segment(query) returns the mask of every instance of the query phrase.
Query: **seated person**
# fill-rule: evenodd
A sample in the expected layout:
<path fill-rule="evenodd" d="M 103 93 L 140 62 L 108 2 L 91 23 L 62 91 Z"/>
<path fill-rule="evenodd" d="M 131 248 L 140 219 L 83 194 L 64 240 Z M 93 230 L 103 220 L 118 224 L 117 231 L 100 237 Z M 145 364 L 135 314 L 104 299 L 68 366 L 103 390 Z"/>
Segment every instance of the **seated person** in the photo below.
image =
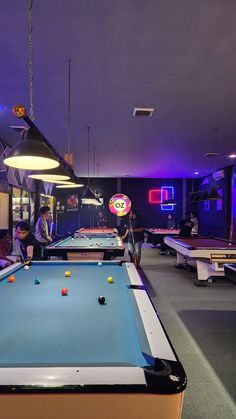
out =
<path fill-rule="evenodd" d="M 174 229 L 176 224 L 174 218 L 173 220 L 172 214 L 168 214 L 167 221 L 167 228 L 170 229 Z"/>
<path fill-rule="evenodd" d="M 188 213 L 186 213 L 185 216 L 185 218 L 181 221 L 179 225 L 180 231 L 179 236 L 182 237 L 191 237 L 192 227 L 193 229 L 194 225 L 190 218 L 190 214 Z"/>
<path fill-rule="evenodd" d="M 100 228 L 107 228 L 108 221 L 105 215 L 104 216 L 102 211 L 99 211 L 98 214 L 96 222 L 97 222 L 97 227 Z"/>
<path fill-rule="evenodd" d="M 9 266 L 13 263 L 12 260 L 7 256 L 10 254 L 11 248 L 11 242 L 10 238 L 8 234 L 8 230 L 4 229 L 1 229 L 0 232 L 0 269 L 3 269 Z"/>
<path fill-rule="evenodd" d="M 190 218 L 193 224 L 193 226 L 191 234 L 194 236 L 194 235 L 198 235 L 198 227 L 199 229 L 198 219 L 197 219 L 195 214 L 191 212 L 190 214 Z"/>
<path fill-rule="evenodd" d="M 32 259 L 37 259 L 38 255 L 38 249 L 36 241 L 33 235 L 29 230 L 29 224 L 25 221 L 19 221 L 16 226 L 15 237 L 17 243 L 20 251 L 20 259 L 24 264 L 28 264 L 29 265 Z"/>
<path fill-rule="evenodd" d="M 48 220 L 50 216 L 50 208 L 47 206 L 43 206 L 40 208 L 39 215 L 40 215 L 35 227 L 35 237 L 40 246 L 41 250 L 41 259 L 45 260 L 46 258 L 46 246 L 50 244 L 52 242 L 52 238 L 50 236 L 48 225 Z"/>
<path fill-rule="evenodd" d="M 164 238 L 163 236 L 160 242 L 160 250 L 159 254 L 162 255 L 164 255 L 167 251 L 172 252 L 172 249 L 164 242 Z M 175 225 L 176 225 L 175 221 L 172 216 L 172 214 L 168 214 L 167 219 L 167 227 L 170 231 L 171 230 L 175 229 Z"/>

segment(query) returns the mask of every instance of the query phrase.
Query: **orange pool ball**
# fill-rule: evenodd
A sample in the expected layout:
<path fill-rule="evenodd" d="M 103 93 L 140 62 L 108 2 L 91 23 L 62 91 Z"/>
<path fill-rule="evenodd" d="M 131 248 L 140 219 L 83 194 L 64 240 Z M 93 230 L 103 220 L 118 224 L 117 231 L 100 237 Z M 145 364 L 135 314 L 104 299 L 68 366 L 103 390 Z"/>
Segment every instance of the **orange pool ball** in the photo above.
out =
<path fill-rule="evenodd" d="M 8 280 L 10 283 L 14 283 L 15 279 L 15 276 L 13 275 L 11 275 Z"/>

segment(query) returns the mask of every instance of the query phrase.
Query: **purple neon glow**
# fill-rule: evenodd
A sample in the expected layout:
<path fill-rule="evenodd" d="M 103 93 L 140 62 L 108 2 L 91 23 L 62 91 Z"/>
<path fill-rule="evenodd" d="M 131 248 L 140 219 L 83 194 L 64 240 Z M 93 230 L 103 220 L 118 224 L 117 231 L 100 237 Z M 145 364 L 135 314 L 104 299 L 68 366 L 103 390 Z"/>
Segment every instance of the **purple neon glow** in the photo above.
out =
<path fill-rule="evenodd" d="M 167 191 L 167 199 L 174 199 L 174 187 L 172 186 L 163 186 L 161 187 L 162 199 L 162 203 L 165 199 L 163 195 L 165 191 L 166 193 Z M 172 211 L 174 210 L 174 206 L 173 204 L 169 205 L 166 205 L 162 204 L 161 206 L 161 210 L 164 211 Z"/>

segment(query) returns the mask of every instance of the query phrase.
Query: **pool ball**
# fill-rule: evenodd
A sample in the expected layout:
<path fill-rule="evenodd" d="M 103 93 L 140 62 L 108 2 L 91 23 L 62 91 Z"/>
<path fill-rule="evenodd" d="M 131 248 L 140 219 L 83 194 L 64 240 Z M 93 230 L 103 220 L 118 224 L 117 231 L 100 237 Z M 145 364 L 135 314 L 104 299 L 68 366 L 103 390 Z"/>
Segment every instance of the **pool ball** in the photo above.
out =
<path fill-rule="evenodd" d="M 29 270 L 29 266 L 27 265 L 25 265 L 24 268 L 24 270 Z"/>
<path fill-rule="evenodd" d="M 61 291 L 61 295 L 63 296 L 67 296 L 68 294 L 68 289 L 67 288 L 63 288 Z"/>
<path fill-rule="evenodd" d="M 39 277 L 35 278 L 35 284 L 40 284 L 41 282 L 39 278 L 37 278 Z"/>
<path fill-rule="evenodd" d="M 113 277 L 109 276 L 111 277 L 108 277 L 107 282 L 110 283 L 114 283 Z"/>
<path fill-rule="evenodd" d="M 227 245 L 231 246 L 233 244 L 231 242 Z"/>
<path fill-rule="evenodd" d="M 104 244 L 102 243 L 104 242 L 100 242 L 100 245 Z"/>
<path fill-rule="evenodd" d="M 70 277 L 71 275 L 70 271 L 65 271 L 65 277 Z"/>
<path fill-rule="evenodd" d="M 98 266 L 101 267 L 102 266 L 102 262 L 98 262 Z"/>
<path fill-rule="evenodd" d="M 14 283 L 15 279 L 15 277 L 16 276 L 12 275 L 8 278 L 8 280 L 10 283 Z"/>
<path fill-rule="evenodd" d="M 101 305 L 105 303 L 105 297 L 103 296 L 99 296 L 98 301 L 100 305 L 101 303 Z"/>
<path fill-rule="evenodd" d="M 93 243 L 91 241 L 90 246 L 93 246 Z"/>
<path fill-rule="evenodd" d="M 109 236 L 107 239 L 108 240 L 110 240 Z"/>

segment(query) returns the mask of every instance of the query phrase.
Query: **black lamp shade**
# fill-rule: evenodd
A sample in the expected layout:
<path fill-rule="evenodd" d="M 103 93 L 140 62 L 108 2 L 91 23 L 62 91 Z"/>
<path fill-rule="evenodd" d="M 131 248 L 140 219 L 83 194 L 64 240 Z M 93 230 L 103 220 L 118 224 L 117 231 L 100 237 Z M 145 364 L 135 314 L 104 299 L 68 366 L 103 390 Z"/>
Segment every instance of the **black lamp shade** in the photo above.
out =
<path fill-rule="evenodd" d="M 207 190 L 206 190 L 202 192 L 201 196 L 201 200 L 204 200 L 202 201 L 207 200 L 208 200 L 208 197 L 209 195 Z"/>
<path fill-rule="evenodd" d="M 201 195 L 198 191 L 197 193 L 194 193 L 192 198 L 192 202 L 200 202 L 201 200 Z"/>
<path fill-rule="evenodd" d="M 218 192 L 217 188 L 213 188 L 209 194 L 208 197 L 208 199 L 213 200 L 218 200 L 222 198 L 220 194 Z"/>
<path fill-rule="evenodd" d="M 52 182 L 56 180 L 60 181 L 69 180 L 73 174 L 71 171 L 71 173 L 67 171 L 65 167 L 61 164 L 58 167 L 50 170 L 44 171 L 43 172 L 39 171 L 33 173 L 28 176 L 29 177 L 31 178 L 49 182 L 52 181 Z"/>
<path fill-rule="evenodd" d="M 4 161 L 4 164 L 15 168 L 29 170 L 45 170 L 58 167 L 59 163 L 55 155 L 50 149 L 43 141 L 29 140 L 23 140 L 15 145 L 10 152 Z"/>
<path fill-rule="evenodd" d="M 44 170 L 56 168 L 60 165 L 56 156 L 53 152 L 43 140 L 41 135 L 33 128 L 31 128 L 25 132 L 25 139 L 17 143 L 10 151 L 3 163 L 9 166 L 20 169 L 29 170 Z"/>
<path fill-rule="evenodd" d="M 93 191 L 88 187 L 87 187 L 82 198 L 82 204 L 93 205 L 100 205 L 102 204 L 98 197 L 97 199 Z"/>
<path fill-rule="evenodd" d="M 160 204 L 165 205 L 169 206 L 168 205 L 170 206 L 173 205 L 176 205 L 176 201 L 172 198 L 165 200 Z"/>

